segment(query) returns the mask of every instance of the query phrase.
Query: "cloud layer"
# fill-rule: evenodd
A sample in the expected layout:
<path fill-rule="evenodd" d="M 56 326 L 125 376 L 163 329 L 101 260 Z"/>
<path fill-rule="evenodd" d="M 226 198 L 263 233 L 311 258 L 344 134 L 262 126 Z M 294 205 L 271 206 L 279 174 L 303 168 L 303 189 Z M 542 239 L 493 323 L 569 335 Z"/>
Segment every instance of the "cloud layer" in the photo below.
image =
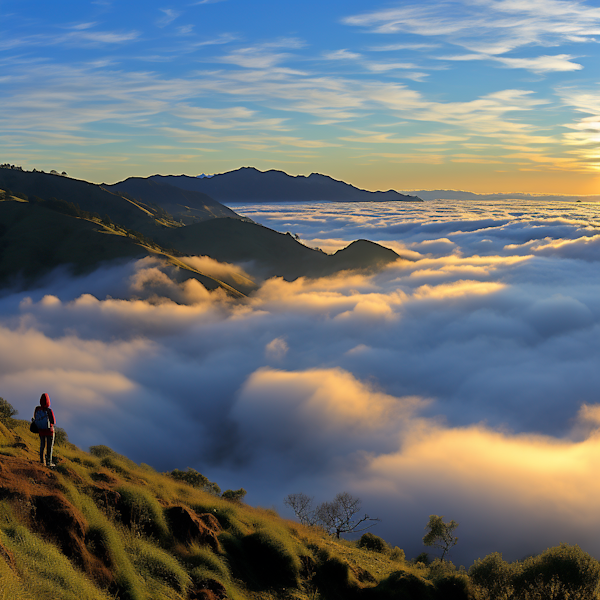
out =
<path fill-rule="evenodd" d="M 430 514 L 441 514 L 460 522 L 454 560 L 465 563 L 497 549 L 513 560 L 565 540 L 600 554 L 594 531 L 600 523 L 592 501 L 599 494 L 595 465 L 600 437 L 599 371 L 600 343 L 599 236 L 595 205 L 557 202 L 546 206 L 523 200 L 477 205 L 457 201 L 429 202 L 419 206 L 389 204 L 245 206 L 240 211 L 263 223 L 298 232 L 305 241 L 332 250 L 360 237 L 381 241 L 403 257 L 377 274 L 346 272 L 324 279 L 267 280 L 242 303 L 206 290 L 195 281 L 179 284 L 174 270 L 154 258 L 106 269 L 77 280 L 58 274 L 42 290 L 4 294 L 0 300 L 0 393 L 27 419 L 42 391 L 50 393 L 59 423 L 79 446 L 104 444 L 161 470 L 192 466 L 224 487 L 246 487 L 249 501 L 282 509 L 285 494 L 302 491 L 322 502 L 345 490 L 360 496 L 368 513 L 383 519 L 374 531 L 413 555 L 420 553 L 424 526 Z M 203 257 L 189 260 L 220 277 L 252 278 L 252 265 L 221 265 Z"/>

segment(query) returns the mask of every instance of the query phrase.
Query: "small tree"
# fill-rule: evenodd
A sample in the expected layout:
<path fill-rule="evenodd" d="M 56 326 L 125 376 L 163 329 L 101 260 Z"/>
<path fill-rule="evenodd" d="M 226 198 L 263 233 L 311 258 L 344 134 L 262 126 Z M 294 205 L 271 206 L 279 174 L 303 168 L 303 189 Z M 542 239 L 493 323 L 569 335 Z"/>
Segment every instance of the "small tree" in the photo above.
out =
<path fill-rule="evenodd" d="M 312 504 L 313 499 L 301 493 L 288 495 L 283 503 L 292 508 L 300 522 L 309 525 L 319 525 L 338 538 L 345 533 L 355 533 L 365 531 L 375 525 L 375 523 L 359 528 L 360 524 L 370 521 L 379 521 L 379 518 L 371 518 L 366 514 L 361 519 L 357 516 L 361 509 L 361 500 L 345 491 L 336 495 L 333 501 L 321 503 L 313 511 Z"/>
<path fill-rule="evenodd" d="M 442 549 L 442 554 L 441 558 L 443 561 L 450 548 L 457 544 L 458 538 L 453 535 L 454 531 L 459 525 L 453 520 L 447 523 L 443 523 L 443 516 L 431 515 L 428 523 L 426 527 L 429 530 L 423 538 L 423 543 L 427 546 L 432 546 Z"/>
<path fill-rule="evenodd" d="M 220 487 L 216 483 L 212 482 L 206 477 L 194 469 L 189 467 L 188 467 L 186 471 L 182 471 L 178 469 L 172 471 L 168 474 L 178 481 L 182 481 L 194 487 L 198 488 L 216 495 L 220 495 L 221 491 Z"/>
<path fill-rule="evenodd" d="M 313 507 L 313 498 L 301 492 L 299 493 L 289 494 L 284 500 L 284 504 L 292 509 L 301 524 L 311 526 L 316 524 L 316 516 Z"/>
<path fill-rule="evenodd" d="M 18 412 L 10 403 L 3 398 L 0 397 L 0 420 L 8 429 L 12 428 L 17 424 L 13 418 Z"/>
<path fill-rule="evenodd" d="M 5 399 L 0 397 L 0 420 L 5 421 L 12 418 L 15 415 L 19 412 Z"/>
<path fill-rule="evenodd" d="M 223 492 L 221 497 L 228 500 L 235 502 L 242 502 L 247 492 L 244 488 L 241 488 L 237 490 L 227 490 Z"/>

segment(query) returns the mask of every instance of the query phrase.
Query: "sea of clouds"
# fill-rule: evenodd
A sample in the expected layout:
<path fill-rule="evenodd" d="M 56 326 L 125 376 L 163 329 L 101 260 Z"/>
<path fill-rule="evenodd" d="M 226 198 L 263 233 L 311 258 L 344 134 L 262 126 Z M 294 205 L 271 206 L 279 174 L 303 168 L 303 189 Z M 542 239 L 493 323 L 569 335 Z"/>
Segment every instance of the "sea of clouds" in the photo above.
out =
<path fill-rule="evenodd" d="M 449 558 L 466 565 L 492 551 L 501 551 L 507 559 L 517 559 L 561 542 L 576 543 L 599 557 L 600 430 L 600 223 L 597 204 L 516 200 L 490 203 L 445 200 L 414 204 L 389 203 L 241 205 L 234 209 L 269 227 L 298 234 L 305 243 L 332 252 L 361 237 L 392 247 L 402 258 L 376 273 L 345 272 L 325 279 L 265 280 L 244 302 L 205 289 L 193 279 L 180 285 L 173 269 L 154 258 L 112 266 L 76 280 L 64 272 L 53 273 L 38 290 L 4 293 L 0 298 L 0 393 L 28 419 L 42 391 L 49 392 L 59 424 L 80 447 L 102 444 L 161 471 L 192 466 L 225 488 L 247 488 L 247 502 L 280 509 L 287 494 L 302 491 L 323 502 L 343 490 L 359 496 L 368 515 L 382 519 L 372 531 L 413 556 L 424 550 L 421 540 L 430 513 L 459 521 L 459 542 Z M 228 280 L 255 276 L 255 264 L 224 265 L 205 258 L 192 258 L 203 271 Z"/>

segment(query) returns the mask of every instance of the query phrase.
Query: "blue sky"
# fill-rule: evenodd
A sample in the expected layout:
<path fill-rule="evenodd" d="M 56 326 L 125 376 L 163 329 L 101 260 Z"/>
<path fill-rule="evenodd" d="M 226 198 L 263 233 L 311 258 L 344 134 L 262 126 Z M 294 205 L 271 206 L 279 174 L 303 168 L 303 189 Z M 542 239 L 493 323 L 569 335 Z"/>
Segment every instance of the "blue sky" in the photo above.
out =
<path fill-rule="evenodd" d="M 477 0 L 378 2 L 244 2 L 237 0 L 173 2 L 101 0 L 59 3 L 22 0 L 0 3 L 0 160 L 28 168 L 67 170 L 70 175 L 98 182 L 159 173 L 215 173 L 245 166 L 282 169 L 292 174 L 321 172 L 370 189 L 451 189 L 595 194 L 600 190 L 600 75 L 599 71 L 600 9 L 598 2 L 543 0 Z"/>

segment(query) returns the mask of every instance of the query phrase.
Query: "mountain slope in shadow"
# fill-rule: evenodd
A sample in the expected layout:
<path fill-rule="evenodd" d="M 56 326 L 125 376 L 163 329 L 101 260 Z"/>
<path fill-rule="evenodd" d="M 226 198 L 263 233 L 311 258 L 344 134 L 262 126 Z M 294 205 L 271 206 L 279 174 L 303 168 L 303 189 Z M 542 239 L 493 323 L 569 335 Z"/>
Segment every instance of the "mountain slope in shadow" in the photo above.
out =
<path fill-rule="evenodd" d="M 103 216 L 107 215 L 115 222 L 128 228 L 148 234 L 156 227 L 156 220 L 152 212 L 145 209 L 132 201 L 110 192 L 97 185 L 84 181 L 47 173 L 0 169 L 0 189 L 21 193 L 31 198 L 38 197 L 45 201 L 55 198 L 75 204 L 83 210 Z"/>
<path fill-rule="evenodd" d="M 209 289 L 220 287 L 236 297 L 256 289 L 257 283 L 246 279 L 223 281 L 205 274 L 181 260 L 183 255 L 212 257 L 216 261 L 249 265 L 257 280 L 279 275 L 289 281 L 302 276 L 317 277 L 351 269 L 377 269 L 399 258 L 395 252 L 366 240 L 359 240 L 331 256 L 300 244 L 291 234 L 282 234 L 243 218 L 203 194 L 178 189 L 151 180 L 134 178 L 112 187 L 113 191 L 85 182 L 57 175 L 0 168 L 0 205 L 0 285 L 6 286 L 10 282 L 29 287 L 54 268 L 65 265 L 76 275 L 91 271 L 102 263 L 159 254 L 180 270 L 183 278 L 195 277 Z M 202 219 L 185 227 L 164 209 L 170 202 L 176 208 L 193 206 L 195 212 L 189 220 Z M 138 198 L 124 197 L 124 188 L 138 194 Z M 233 215 L 222 218 L 217 215 Z"/>
<path fill-rule="evenodd" d="M 92 272 L 101 265 L 153 256 L 161 257 L 177 268 L 178 280 L 194 278 L 210 291 L 220 287 L 232 297 L 241 297 L 245 294 L 229 284 L 199 271 L 182 262 L 168 251 L 126 233 L 113 225 L 109 226 L 64 214 L 30 202 L 2 201 L 0 205 L 0 286 L 6 288 L 33 288 L 50 272 L 58 267 L 65 267 L 73 275 L 77 276 Z M 250 291 L 253 287 L 246 285 L 245 291 Z"/>
<path fill-rule="evenodd" d="M 112 185 L 103 184 L 104 188 L 112 192 L 123 193 L 140 203 L 159 206 L 165 211 L 184 224 L 188 224 L 213 218 L 222 218 L 226 217 L 244 219 L 232 210 L 218 202 L 206 194 L 196 191 L 189 190 L 170 185 L 148 178 L 133 177 Z"/>
<path fill-rule="evenodd" d="M 200 255 L 207 255 L 220 261 L 234 263 L 255 261 L 259 273 L 264 277 L 281 276 L 288 281 L 301 276 L 317 277 L 331 274 L 345 269 L 375 269 L 400 258 L 395 252 L 372 242 L 361 240 L 356 241 L 346 248 L 332 255 L 328 255 L 299 243 L 289 234 L 282 234 L 258 224 L 231 219 L 216 219 L 179 228 L 161 231 L 159 240 L 163 245 L 176 248 L 185 254 Z"/>

